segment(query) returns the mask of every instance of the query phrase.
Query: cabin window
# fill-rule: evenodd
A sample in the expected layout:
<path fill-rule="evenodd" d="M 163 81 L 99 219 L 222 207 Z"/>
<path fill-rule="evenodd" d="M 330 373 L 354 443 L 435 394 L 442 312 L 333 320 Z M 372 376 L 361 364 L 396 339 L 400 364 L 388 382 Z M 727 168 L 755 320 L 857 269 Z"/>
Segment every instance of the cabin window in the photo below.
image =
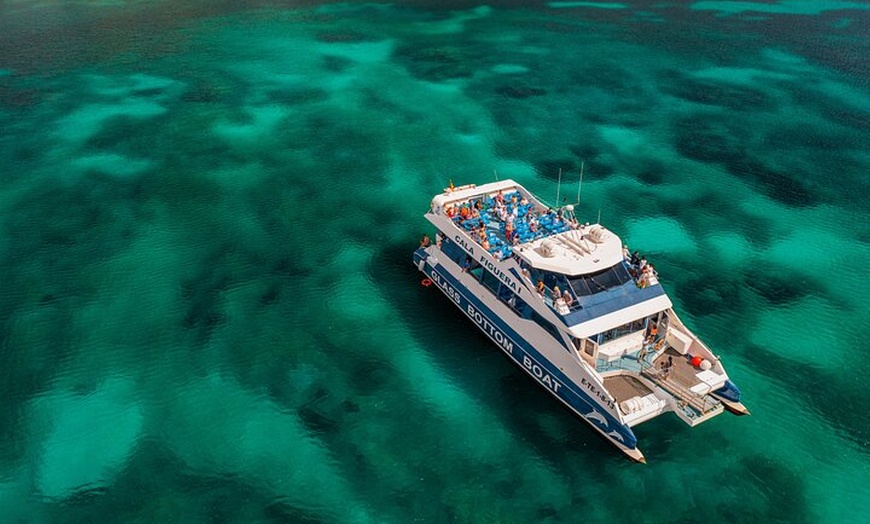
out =
<path fill-rule="evenodd" d="M 530 309 L 525 301 L 517 295 L 511 291 L 510 292 L 506 286 L 501 289 L 506 292 L 507 297 L 504 301 L 521 317 L 526 318 L 527 314 Z"/>
<path fill-rule="evenodd" d="M 634 332 L 640 331 L 645 328 L 645 319 L 642 318 L 603 332 L 597 336 L 599 344 L 603 344 Z"/>
<path fill-rule="evenodd" d="M 483 285 L 495 294 L 498 295 L 499 288 L 501 284 L 500 280 L 493 274 L 488 271 L 483 271 L 480 281 Z"/>
<path fill-rule="evenodd" d="M 589 357 L 594 359 L 596 355 L 597 344 L 592 340 L 588 338 L 577 339 L 572 337 L 572 341 L 577 351 Z"/>
<path fill-rule="evenodd" d="M 529 309 L 527 303 L 516 294 L 507 286 L 506 286 L 493 274 L 484 270 L 482 266 L 479 265 L 470 271 L 481 283 L 487 289 L 500 300 L 506 304 L 520 316 L 526 318 Z"/>
<path fill-rule="evenodd" d="M 533 311 L 531 315 L 531 319 L 536 323 L 542 327 L 554 337 L 558 341 L 561 343 L 562 339 L 561 335 L 558 329 L 551 323 L 545 319 L 539 314 Z"/>
<path fill-rule="evenodd" d="M 578 296 L 586 296 L 595 294 L 616 287 L 620 286 L 633 280 L 624 263 L 624 262 L 605 270 L 593 274 L 585 275 L 569 279 L 571 287 Z"/>
<path fill-rule="evenodd" d="M 470 258 L 462 248 L 455 243 L 444 237 L 441 248 L 442 252 L 449 257 L 452 261 L 461 266 L 465 263 L 467 257 Z"/>
<path fill-rule="evenodd" d="M 596 346 L 595 342 L 589 339 L 584 339 L 584 347 L 583 352 L 592 357 L 596 357 Z"/>

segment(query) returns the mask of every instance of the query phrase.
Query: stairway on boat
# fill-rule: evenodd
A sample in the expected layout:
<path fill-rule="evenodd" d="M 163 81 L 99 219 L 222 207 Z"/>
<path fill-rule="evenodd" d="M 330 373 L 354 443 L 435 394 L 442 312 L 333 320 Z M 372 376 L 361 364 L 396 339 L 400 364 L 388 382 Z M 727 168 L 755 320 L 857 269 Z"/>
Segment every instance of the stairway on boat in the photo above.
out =
<path fill-rule="evenodd" d="M 698 394 L 666 372 L 652 367 L 642 369 L 642 375 L 653 383 L 667 392 L 675 398 L 679 409 L 674 411 L 688 424 L 694 426 L 721 413 L 724 409 L 722 403 L 708 394 Z"/>

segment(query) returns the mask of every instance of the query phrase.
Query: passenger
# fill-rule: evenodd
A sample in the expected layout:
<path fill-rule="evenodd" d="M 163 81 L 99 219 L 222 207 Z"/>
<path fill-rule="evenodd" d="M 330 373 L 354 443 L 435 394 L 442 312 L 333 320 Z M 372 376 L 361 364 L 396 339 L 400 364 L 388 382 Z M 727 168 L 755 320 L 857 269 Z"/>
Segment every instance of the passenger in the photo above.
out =
<path fill-rule="evenodd" d="M 422 248 L 426 248 L 430 246 L 431 242 L 430 238 L 427 234 L 423 234 L 423 235 L 420 242 L 420 247 Z"/>
<path fill-rule="evenodd" d="M 634 251 L 631 256 L 630 260 L 630 264 L 635 267 L 639 264 L 640 260 L 640 255 L 639 257 L 638 251 Z"/>
<path fill-rule="evenodd" d="M 482 246 L 484 250 L 489 251 L 490 247 L 490 244 L 488 238 L 484 237 L 481 242 L 481 246 Z"/>
<path fill-rule="evenodd" d="M 625 260 L 629 260 L 631 259 L 631 255 L 628 247 L 626 246 L 628 245 L 624 245 L 623 248 L 623 256 Z"/>
<path fill-rule="evenodd" d="M 649 286 L 649 277 L 650 275 L 649 270 L 649 266 L 645 266 L 640 272 L 637 282 L 638 287 L 645 288 Z"/>
<path fill-rule="evenodd" d="M 478 229 L 478 240 L 481 244 L 487 237 L 485 229 Z"/>
<path fill-rule="evenodd" d="M 505 201 L 504 196 L 502 190 L 499 190 L 495 197 L 495 199 L 498 205 L 499 204 L 504 205 Z"/>
<path fill-rule="evenodd" d="M 449 218 L 453 219 L 456 215 L 456 210 L 455 206 L 451 205 L 446 208 L 446 213 Z"/>
<path fill-rule="evenodd" d="M 528 200 L 524 195 L 519 202 L 521 206 L 525 206 L 528 205 L 529 201 Z"/>
<path fill-rule="evenodd" d="M 562 296 L 560 288 L 559 288 L 557 284 L 553 289 L 552 292 L 552 298 L 554 302 L 560 298 Z"/>
<path fill-rule="evenodd" d="M 524 278 L 530 282 L 531 282 L 531 278 L 529 270 L 526 268 L 522 268 L 521 273 Z"/>
<path fill-rule="evenodd" d="M 569 307 L 571 306 L 573 302 L 573 298 L 569 291 L 567 289 L 562 293 L 562 298 L 567 306 Z"/>
<path fill-rule="evenodd" d="M 669 355 L 667 361 L 662 361 L 661 366 L 664 378 L 668 378 L 669 375 L 674 365 L 673 357 Z"/>
<path fill-rule="evenodd" d="M 482 211 L 483 209 L 483 204 L 481 200 L 476 200 L 474 203 L 474 208 L 479 211 Z"/>
<path fill-rule="evenodd" d="M 472 261 L 471 257 L 467 255 L 463 264 L 462 272 L 468 272 L 472 265 Z"/>
<path fill-rule="evenodd" d="M 544 295 L 545 287 L 543 280 L 539 279 L 536 286 L 536 290 L 538 294 L 542 296 Z"/>
<path fill-rule="evenodd" d="M 643 271 L 647 264 L 647 260 L 645 259 L 644 255 L 640 255 L 640 260 L 638 266 L 639 270 Z"/>
<path fill-rule="evenodd" d="M 654 323 L 650 323 L 644 343 L 646 345 L 654 343 L 657 337 L 657 325 Z"/>
<path fill-rule="evenodd" d="M 470 218 L 471 214 L 469 208 L 466 204 L 463 204 L 460 209 L 459 213 L 461 217 L 465 219 Z"/>

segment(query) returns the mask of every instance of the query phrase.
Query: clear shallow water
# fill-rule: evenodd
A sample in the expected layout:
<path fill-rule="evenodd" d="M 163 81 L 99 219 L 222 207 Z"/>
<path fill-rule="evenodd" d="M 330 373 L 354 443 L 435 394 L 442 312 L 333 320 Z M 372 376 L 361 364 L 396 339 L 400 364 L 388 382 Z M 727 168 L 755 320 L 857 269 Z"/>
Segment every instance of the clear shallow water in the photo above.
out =
<path fill-rule="evenodd" d="M 3 275 L 0 433 L 0 508 L 8 522 L 367 522 L 468 522 L 677 521 L 854 522 L 866 517 L 870 404 L 861 371 L 868 367 L 868 147 L 870 143 L 869 12 L 860 2 L 783 2 L 775 3 L 556 2 L 532 6 L 464 3 L 338 4 L 259 2 L 241 11 L 227 3 L 3 3 L 0 7 L 0 263 Z M 754 416 L 722 416 L 691 430 L 669 415 L 635 428 L 649 465 L 631 465 L 522 375 L 438 294 L 421 288 L 410 261 L 431 195 L 447 185 L 511 176 L 543 196 L 554 195 L 559 168 L 574 175 L 585 161 L 581 213 L 603 221 L 653 260 L 685 320 L 723 355 Z"/>

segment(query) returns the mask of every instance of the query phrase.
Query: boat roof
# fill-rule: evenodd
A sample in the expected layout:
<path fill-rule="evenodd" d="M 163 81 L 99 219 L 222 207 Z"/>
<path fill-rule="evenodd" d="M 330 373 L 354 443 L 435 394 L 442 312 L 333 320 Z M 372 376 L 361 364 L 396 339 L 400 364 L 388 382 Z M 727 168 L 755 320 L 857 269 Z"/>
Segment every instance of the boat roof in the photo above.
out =
<path fill-rule="evenodd" d="M 608 299 L 608 303 L 600 303 L 600 307 L 593 307 L 573 311 L 564 318 L 572 335 L 577 338 L 585 338 L 625 324 L 637 319 L 649 316 L 672 307 L 672 303 L 660 285 L 638 291 L 637 296 L 631 298 L 637 302 L 629 305 L 620 307 L 620 300 Z"/>
<path fill-rule="evenodd" d="M 596 224 L 589 226 L 582 226 L 578 229 L 563 232 L 532 241 L 514 250 L 515 254 L 535 268 L 571 276 L 583 275 L 609 269 L 623 260 L 622 244 L 620 238 L 602 226 Z"/>

